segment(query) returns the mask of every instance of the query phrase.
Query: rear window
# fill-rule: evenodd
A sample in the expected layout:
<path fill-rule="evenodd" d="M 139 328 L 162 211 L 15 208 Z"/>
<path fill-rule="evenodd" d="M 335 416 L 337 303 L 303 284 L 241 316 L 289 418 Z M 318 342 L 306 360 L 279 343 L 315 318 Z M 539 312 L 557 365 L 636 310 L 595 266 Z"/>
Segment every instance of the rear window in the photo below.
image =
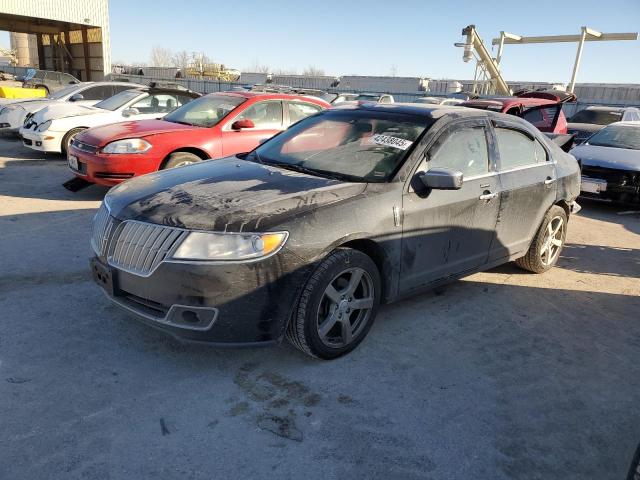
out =
<path fill-rule="evenodd" d="M 622 117 L 622 112 L 614 111 L 583 109 L 570 118 L 568 122 L 575 123 L 582 123 L 602 125 L 607 125 L 614 122 L 620 121 Z"/>

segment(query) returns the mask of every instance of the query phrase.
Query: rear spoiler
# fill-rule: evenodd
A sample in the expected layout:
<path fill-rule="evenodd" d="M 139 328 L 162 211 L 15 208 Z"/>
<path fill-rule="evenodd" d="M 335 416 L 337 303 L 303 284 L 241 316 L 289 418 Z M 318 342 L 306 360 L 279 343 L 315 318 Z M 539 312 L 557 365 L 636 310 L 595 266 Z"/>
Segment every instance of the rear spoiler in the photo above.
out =
<path fill-rule="evenodd" d="M 573 146 L 574 142 L 574 134 L 562 134 L 548 133 L 544 133 L 550 140 L 558 146 L 564 151 L 568 153 Z"/>

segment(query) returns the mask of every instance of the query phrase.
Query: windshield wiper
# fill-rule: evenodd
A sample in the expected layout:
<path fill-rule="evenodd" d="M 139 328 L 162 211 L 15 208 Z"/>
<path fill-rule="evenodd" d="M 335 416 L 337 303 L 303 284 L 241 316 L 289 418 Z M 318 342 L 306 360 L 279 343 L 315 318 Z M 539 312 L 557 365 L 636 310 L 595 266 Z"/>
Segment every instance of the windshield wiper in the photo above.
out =
<path fill-rule="evenodd" d="M 169 122 L 186 125 L 191 126 L 196 126 L 193 124 L 188 122 L 175 120 L 167 120 L 165 117 L 165 120 L 169 121 Z"/>
<path fill-rule="evenodd" d="M 344 181 L 354 181 L 354 177 L 344 174 L 322 170 L 313 169 L 296 164 L 292 164 L 284 162 L 270 161 L 266 162 L 261 162 L 285 169 L 308 174 L 321 177 Z"/>

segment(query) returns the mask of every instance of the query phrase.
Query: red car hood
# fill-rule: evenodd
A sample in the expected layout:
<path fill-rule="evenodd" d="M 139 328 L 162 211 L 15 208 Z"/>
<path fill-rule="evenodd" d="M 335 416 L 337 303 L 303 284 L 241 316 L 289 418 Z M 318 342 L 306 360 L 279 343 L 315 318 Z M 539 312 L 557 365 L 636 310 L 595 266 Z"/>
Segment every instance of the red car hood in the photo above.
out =
<path fill-rule="evenodd" d="M 83 132 L 76 137 L 77 140 L 90 145 L 101 147 L 115 140 L 130 138 L 142 138 L 147 136 L 194 129 L 199 128 L 194 126 L 175 123 L 162 120 L 137 120 L 118 123 L 92 128 Z"/>

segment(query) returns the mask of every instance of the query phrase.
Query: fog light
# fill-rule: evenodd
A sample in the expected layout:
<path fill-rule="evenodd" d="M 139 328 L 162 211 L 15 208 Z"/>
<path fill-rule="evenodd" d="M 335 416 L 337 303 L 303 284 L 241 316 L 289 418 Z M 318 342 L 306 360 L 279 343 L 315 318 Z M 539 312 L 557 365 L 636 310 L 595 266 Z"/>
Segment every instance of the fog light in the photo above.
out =
<path fill-rule="evenodd" d="M 35 144 L 37 146 L 42 146 L 42 142 L 40 141 L 36 141 Z"/>

